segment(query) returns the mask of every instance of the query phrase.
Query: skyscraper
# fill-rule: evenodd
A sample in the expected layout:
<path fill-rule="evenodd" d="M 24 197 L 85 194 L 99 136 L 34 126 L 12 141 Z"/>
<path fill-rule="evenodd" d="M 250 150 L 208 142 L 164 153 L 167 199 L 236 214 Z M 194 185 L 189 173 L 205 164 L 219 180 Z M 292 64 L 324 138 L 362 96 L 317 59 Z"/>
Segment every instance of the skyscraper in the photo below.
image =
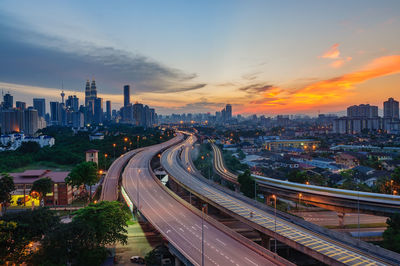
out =
<path fill-rule="evenodd" d="M 23 120 L 24 125 L 23 129 L 25 134 L 30 135 L 34 135 L 38 129 L 38 119 L 39 119 L 38 115 L 38 111 L 34 109 L 31 107 L 30 107 L 24 111 L 24 122 Z"/>
<path fill-rule="evenodd" d="M 377 118 L 378 116 L 378 107 L 376 106 L 372 106 L 368 104 L 359 104 L 361 105 L 356 106 L 358 105 L 351 106 L 347 108 L 347 116 L 350 118 Z"/>
<path fill-rule="evenodd" d="M 103 122 L 103 99 L 101 98 L 95 98 L 94 103 L 94 122 L 97 124 L 99 124 Z"/>
<path fill-rule="evenodd" d="M 226 120 L 231 120 L 232 118 L 232 106 L 229 104 L 227 104 L 225 108 L 226 112 L 225 111 Z"/>
<path fill-rule="evenodd" d="M 46 111 L 45 99 L 43 98 L 34 98 L 33 101 L 33 106 L 38 112 L 38 116 L 41 117 L 45 117 Z"/>
<path fill-rule="evenodd" d="M 5 109 L 9 109 L 13 108 L 13 96 L 8 93 L 3 96 L 3 108 Z"/>
<path fill-rule="evenodd" d="M 26 108 L 26 103 L 21 101 L 16 101 L 16 108 L 20 110 L 25 110 Z"/>
<path fill-rule="evenodd" d="M 124 107 L 128 106 L 130 103 L 130 87 L 129 85 L 125 85 L 124 88 Z"/>
<path fill-rule="evenodd" d="M 85 107 L 88 107 L 89 105 L 89 101 L 91 100 L 91 96 L 90 81 L 88 80 L 86 81 L 85 94 Z"/>
<path fill-rule="evenodd" d="M 58 102 L 50 102 L 50 106 L 51 120 L 51 124 L 54 125 L 59 125 L 61 117 L 60 107 L 60 103 Z"/>
<path fill-rule="evenodd" d="M 76 95 L 72 95 L 74 96 L 68 96 L 67 100 L 66 101 L 66 107 L 67 107 L 71 110 L 75 112 L 77 112 L 79 109 L 79 97 L 78 99 Z"/>
<path fill-rule="evenodd" d="M 399 119 L 399 102 L 393 99 L 394 98 L 389 98 L 388 100 L 384 102 L 384 118 Z"/>
<path fill-rule="evenodd" d="M 111 102 L 112 101 L 108 100 L 106 102 L 106 120 L 110 121 L 111 119 Z"/>

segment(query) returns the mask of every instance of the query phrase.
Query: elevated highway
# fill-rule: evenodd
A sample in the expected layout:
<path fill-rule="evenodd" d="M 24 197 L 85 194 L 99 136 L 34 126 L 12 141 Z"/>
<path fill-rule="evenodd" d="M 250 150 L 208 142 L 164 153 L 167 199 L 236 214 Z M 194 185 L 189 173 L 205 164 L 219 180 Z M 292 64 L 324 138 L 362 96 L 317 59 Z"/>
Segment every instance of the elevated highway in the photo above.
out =
<path fill-rule="evenodd" d="M 225 191 L 198 177 L 196 171 L 190 166 L 190 162 L 180 160 L 181 153 L 189 153 L 193 144 L 196 140 L 194 136 L 189 136 L 185 142 L 170 148 L 161 155 L 161 164 L 169 175 L 172 178 L 179 184 L 201 199 L 237 219 L 249 225 L 256 230 L 274 238 L 283 243 L 311 256 L 320 261 L 330 265 L 383 265 L 398 264 L 400 261 L 398 254 L 385 250 L 366 243 L 362 245 L 364 249 L 359 249 L 356 243 L 351 244 L 341 242 L 340 236 L 335 238 L 330 237 L 329 234 L 324 234 L 318 231 L 312 231 L 308 228 L 290 222 L 288 218 L 284 219 L 279 217 L 274 217 L 273 211 L 263 208 L 259 208 L 247 200 L 234 195 L 234 193 Z M 184 160 L 191 157 L 185 154 L 181 158 Z M 382 256 L 376 255 L 379 252 Z"/>
<path fill-rule="evenodd" d="M 168 241 L 181 254 L 188 260 L 185 264 L 192 265 L 260 265 L 291 265 L 291 263 L 264 249 L 252 247 L 252 243 L 242 240 L 227 228 L 212 219 L 178 197 L 159 182 L 150 168 L 150 162 L 155 155 L 164 149 L 181 141 L 184 137 L 179 133 L 175 138 L 164 143 L 146 148 L 131 158 L 122 175 L 122 193 L 129 206 L 136 205 L 140 212 Z"/>
<path fill-rule="evenodd" d="M 281 197 L 303 202 L 341 213 L 358 212 L 358 211 L 371 214 L 375 214 L 388 215 L 393 213 L 400 212 L 400 196 L 349 190 L 330 188 L 326 187 L 302 184 L 265 177 L 257 175 L 253 175 L 261 190 Z M 215 144 L 211 142 L 214 154 L 213 159 L 214 168 L 219 175 L 226 179 L 237 179 L 237 175 L 233 174 L 225 167 L 220 149 Z"/>

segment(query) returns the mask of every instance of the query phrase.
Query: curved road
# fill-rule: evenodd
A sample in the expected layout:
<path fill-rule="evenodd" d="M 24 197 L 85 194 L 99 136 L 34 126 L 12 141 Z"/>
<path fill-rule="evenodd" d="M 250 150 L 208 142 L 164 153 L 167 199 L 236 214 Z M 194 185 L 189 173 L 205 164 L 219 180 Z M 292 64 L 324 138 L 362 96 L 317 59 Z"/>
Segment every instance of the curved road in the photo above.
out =
<path fill-rule="evenodd" d="M 162 154 L 161 163 L 166 171 L 180 182 L 191 189 L 198 194 L 234 213 L 248 220 L 273 232 L 275 231 L 274 215 L 270 214 L 225 193 L 194 177 L 192 169 L 181 166 L 178 160 L 179 153 L 183 148 L 185 152 L 190 152 L 192 144 L 197 140 L 192 134 L 184 143 L 176 145 L 170 148 Z M 276 221 L 276 233 L 282 237 L 289 239 L 301 246 L 324 256 L 335 262 L 350 265 L 387 265 L 378 258 L 373 257 L 366 253 L 354 248 L 330 239 L 327 237 L 293 224 L 278 217 Z"/>
<path fill-rule="evenodd" d="M 142 213 L 174 247 L 178 249 L 189 261 L 195 265 L 201 265 L 202 257 L 201 246 L 202 248 L 202 218 L 184 206 L 155 181 L 152 171 L 150 170 L 149 163 L 154 156 L 163 149 L 182 140 L 183 136 L 180 134 L 168 142 L 147 148 L 133 157 L 128 164 L 123 173 L 123 187 L 131 201 L 139 206 L 140 213 Z M 288 263 L 279 263 L 272 258 L 268 259 L 254 251 L 215 227 L 206 221 L 204 221 L 204 265 L 241 265 L 245 266 L 270 265 L 284 265 Z"/>

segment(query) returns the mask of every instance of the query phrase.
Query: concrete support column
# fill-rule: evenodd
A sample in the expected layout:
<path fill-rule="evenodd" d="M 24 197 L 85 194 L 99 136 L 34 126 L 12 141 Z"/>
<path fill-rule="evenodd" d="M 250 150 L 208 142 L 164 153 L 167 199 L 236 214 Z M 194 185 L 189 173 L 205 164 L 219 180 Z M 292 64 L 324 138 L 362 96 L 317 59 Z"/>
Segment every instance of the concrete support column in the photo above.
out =
<path fill-rule="evenodd" d="M 337 213 L 339 220 L 339 227 L 344 228 L 344 224 L 345 226 L 344 221 L 345 213 L 341 213 L 339 212 Z"/>
<path fill-rule="evenodd" d="M 270 237 L 267 235 L 263 233 L 260 233 L 261 239 L 261 245 L 265 248 L 269 250 L 271 250 L 270 241 Z"/>
<path fill-rule="evenodd" d="M 173 265 L 177 266 L 181 266 L 182 265 L 181 262 L 177 256 L 174 256 L 175 262 L 175 264 Z"/>

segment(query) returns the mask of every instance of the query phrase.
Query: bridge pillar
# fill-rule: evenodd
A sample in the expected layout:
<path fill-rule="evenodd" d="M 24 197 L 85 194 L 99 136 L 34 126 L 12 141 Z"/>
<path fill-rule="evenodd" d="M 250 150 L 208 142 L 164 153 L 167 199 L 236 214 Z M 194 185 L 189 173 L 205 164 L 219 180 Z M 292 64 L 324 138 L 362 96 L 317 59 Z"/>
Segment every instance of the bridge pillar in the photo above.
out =
<path fill-rule="evenodd" d="M 260 233 L 261 239 L 261 245 L 265 248 L 269 250 L 271 250 L 270 241 L 271 238 L 267 235 L 263 233 Z"/>
<path fill-rule="evenodd" d="M 344 228 L 344 224 L 345 226 L 344 221 L 345 213 L 338 212 L 337 214 L 339 219 L 339 227 Z"/>

